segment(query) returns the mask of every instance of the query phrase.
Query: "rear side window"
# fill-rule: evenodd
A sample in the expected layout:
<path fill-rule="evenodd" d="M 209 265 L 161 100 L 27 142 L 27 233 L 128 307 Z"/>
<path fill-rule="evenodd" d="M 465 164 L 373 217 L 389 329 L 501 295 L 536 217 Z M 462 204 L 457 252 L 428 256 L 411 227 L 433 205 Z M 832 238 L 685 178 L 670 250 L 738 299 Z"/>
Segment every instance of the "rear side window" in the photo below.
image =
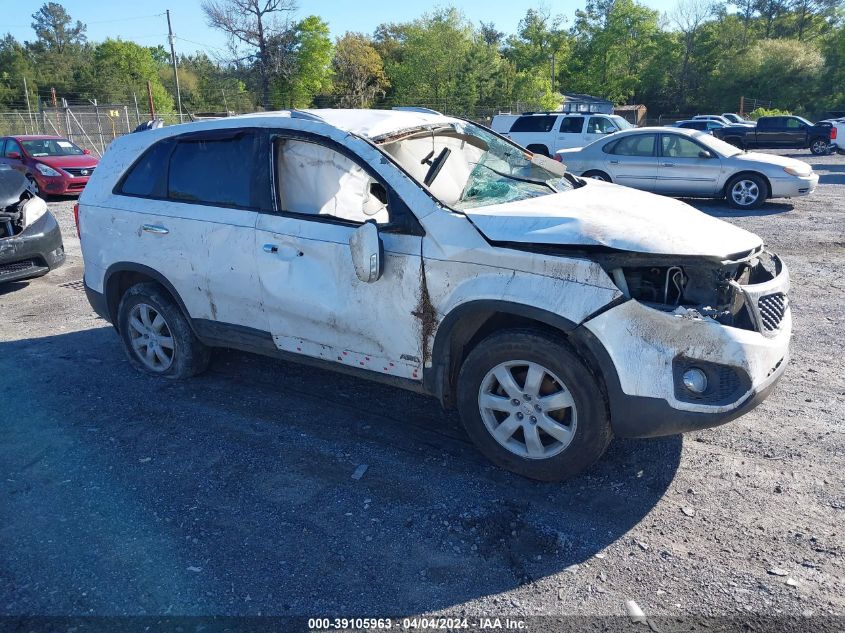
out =
<path fill-rule="evenodd" d="M 557 115 L 550 115 L 546 116 L 540 115 L 527 115 L 521 117 L 515 121 L 510 131 L 513 132 L 547 132 L 551 131 L 557 119 Z"/>
<path fill-rule="evenodd" d="M 758 128 L 765 129 L 779 127 L 783 126 L 783 120 L 779 117 L 771 117 L 769 118 L 761 118 L 758 122 Z"/>
<path fill-rule="evenodd" d="M 579 133 L 583 130 L 584 117 L 566 117 L 562 119 L 560 127 L 560 133 Z"/>
<path fill-rule="evenodd" d="M 607 153 L 617 155 L 646 157 L 654 155 L 654 150 L 656 135 L 652 134 L 639 134 L 624 137 L 604 148 Z"/>
<path fill-rule="evenodd" d="M 145 197 L 163 197 L 165 192 L 164 187 L 164 175 L 166 171 L 168 157 L 173 147 L 173 143 L 169 139 L 157 143 L 147 150 L 142 156 L 132 167 L 123 181 L 120 192 L 124 194 Z"/>
<path fill-rule="evenodd" d="M 252 175 L 255 168 L 254 134 L 244 133 L 230 139 L 216 140 L 183 140 L 179 142 L 170 157 L 167 191 L 167 197 L 173 200 L 234 207 L 254 207 L 252 196 Z"/>

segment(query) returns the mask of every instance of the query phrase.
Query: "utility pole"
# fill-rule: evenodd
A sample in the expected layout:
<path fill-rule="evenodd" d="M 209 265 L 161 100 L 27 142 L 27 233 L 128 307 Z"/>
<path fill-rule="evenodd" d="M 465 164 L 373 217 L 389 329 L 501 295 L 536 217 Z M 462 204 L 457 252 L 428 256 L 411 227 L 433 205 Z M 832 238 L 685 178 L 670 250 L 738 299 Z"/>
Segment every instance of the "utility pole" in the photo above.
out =
<path fill-rule="evenodd" d="M 27 83 L 25 75 L 23 78 L 23 82 L 26 102 L 30 124 L 33 128 L 33 130 L 35 129 L 34 125 L 33 118 L 28 90 Z"/>
<path fill-rule="evenodd" d="M 148 100 L 150 115 L 150 119 L 152 122 L 155 118 L 155 113 L 153 97 L 151 83 L 148 79 L 147 84 Z"/>
<path fill-rule="evenodd" d="M 183 121 L 180 87 L 179 83 L 174 43 L 174 36 L 172 30 L 169 8 L 166 12 L 168 27 L 168 36 L 171 52 L 175 86 L 177 98 L 177 105 L 180 123 Z"/>

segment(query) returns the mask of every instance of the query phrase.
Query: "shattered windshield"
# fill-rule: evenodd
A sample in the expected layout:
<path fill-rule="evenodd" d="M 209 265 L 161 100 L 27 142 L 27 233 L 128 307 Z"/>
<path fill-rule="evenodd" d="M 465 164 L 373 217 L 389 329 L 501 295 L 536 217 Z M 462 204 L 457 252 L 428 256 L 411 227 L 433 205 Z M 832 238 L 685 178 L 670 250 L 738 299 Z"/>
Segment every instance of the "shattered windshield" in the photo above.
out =
<path fill-rule="evenodd" d="M 413 177 L 445 205 L 457 210 L 504 203 L 547 195 L 572 189 L 575 181 L 566 178 L 559 164 L 546 162 L 546 168 L 537 163 L 551 160 L 544 157 L 537 157 L 493 133 L 471 123 L 460 121 L 427 129 L 410 131 L 402 135 L 395 135 L 380 142 L 380 148 L 394 159 Z"/>

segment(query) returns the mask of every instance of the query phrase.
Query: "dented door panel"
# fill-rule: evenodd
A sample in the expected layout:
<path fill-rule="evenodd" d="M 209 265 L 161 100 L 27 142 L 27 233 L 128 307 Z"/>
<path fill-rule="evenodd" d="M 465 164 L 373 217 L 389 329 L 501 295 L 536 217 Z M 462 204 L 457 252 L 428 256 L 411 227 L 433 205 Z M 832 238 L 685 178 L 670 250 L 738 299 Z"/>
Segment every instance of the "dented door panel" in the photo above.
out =
<path fill-rule="evenodd" d="M 413 380 L 421 380 L 422 350 L 417 319 L 414 315 L 420 302 L 421 290 L 420 237 L 382 232 L 385 259 L 382 277 L 373 283 L 363 283 L 357 278 L 350 251 L 349 240 L 354 227 L 322 221 L 263 214 L 259 218 L 255 237 L 262 297 L 267 328 L 279 349 Z M 267 252 L 263 247 L 268 244 L 277 245 L 278 252 Z"/>

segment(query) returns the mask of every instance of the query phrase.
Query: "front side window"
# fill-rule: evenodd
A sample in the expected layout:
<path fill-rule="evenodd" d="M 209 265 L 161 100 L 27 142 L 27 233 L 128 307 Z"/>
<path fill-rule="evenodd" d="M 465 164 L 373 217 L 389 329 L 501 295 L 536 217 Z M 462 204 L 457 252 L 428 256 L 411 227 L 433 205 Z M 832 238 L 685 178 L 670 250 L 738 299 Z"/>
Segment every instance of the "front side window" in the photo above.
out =
<path fill-rule="evenodd" d="M 606 134 L 616 132 L 617 130 L 616 126 L 608 119 L 601 117 L 591 117 L 588 129 L 588 133 L 599 134 Z"/>
<path fill-rule="evenodd" d="M 62 156 L 68 156 L 83 155 L 84 151 L 69 140 L 61 139 L 36 139 L 22 141 L 22 144 L 30 156 L 35 157 Z"/>
<path fill-rule="evenodd" d="M 682 136 L 671 134 L 664 134 L 661 138 L 661 146 L 662 156 L 666 157 L 681 158 L 699 158 L 699 153 L 705 150 L 701 146 L 687 138 Z"/>
<path fill-rule="evenodd" d="M 178 142 L 170 157 L 167 190 L 167 197 L 173 200 L 223 206 L 248 208 L 255 206 L 252 184 L 256 166 L 255 155 L 255 135 L 245 132 L 228 139 L 215 140 L 187 139 Z"/>
<path fill-rule="evenodd" d="M 510 132 L 536 132 L 545 133 L 551 131 L 557 119 L 557 115 L 525 115 L 516 120 Z"/>
<path fill-rule="evenodd" d="M 4 156 L 9 157 L 11 153 L 16 153 L 22 156 L 21 148 L 17 141 L 13 139 L 7 139 L 6 146 Z"/>
<path fill-rule="evenodd" d="M 314 142 L 284 138 L 276 141 L 274 151 L 278 201 L 280 210 L 288 213 L 335 218 L 346 222 L 363 223 L 372 219 L 381 225 L 390 222 L 387 193 L 384 186 L 369 175 L 367 171 L 349 157 L 331 148 Z"/>
<path fill-rule="evenodd" d="M 636 134 L 621 138 L 611 146 L 609 153 L 616 155 L 628 156 L 649 157 L 654 155 L 654 150 L 656 135 L 652 134 Z"/>
<path fill-rule="evenodd" d="M 804 123 L 802 123 L 799 119 L 793 118 L 789 118 L 787 121 L 787 129 L 799 129 L 804 127 Z"/>
<path fill-rule="evenodd" d="M 550 169 L 538 165 L 539 160 L 530 153 L 487 130 L 468 122 L 455 122 L 409 130 L 399 135 L 392 135 L 381 142 L 376 139 L 380 149 L 402 167 L 420 186 L 424 187 L 443 204 L 457 210 L 498 204 L 568 191 L 574 188 L 578 182 L 553 170 L 560 164 L 550 162 Z"/>
<path fill-rule="evenodd" d="M 561 122 L 560 129 L 560 133 L 579 133 L 583 130 L 584 117 L 564 117 Z"/>

